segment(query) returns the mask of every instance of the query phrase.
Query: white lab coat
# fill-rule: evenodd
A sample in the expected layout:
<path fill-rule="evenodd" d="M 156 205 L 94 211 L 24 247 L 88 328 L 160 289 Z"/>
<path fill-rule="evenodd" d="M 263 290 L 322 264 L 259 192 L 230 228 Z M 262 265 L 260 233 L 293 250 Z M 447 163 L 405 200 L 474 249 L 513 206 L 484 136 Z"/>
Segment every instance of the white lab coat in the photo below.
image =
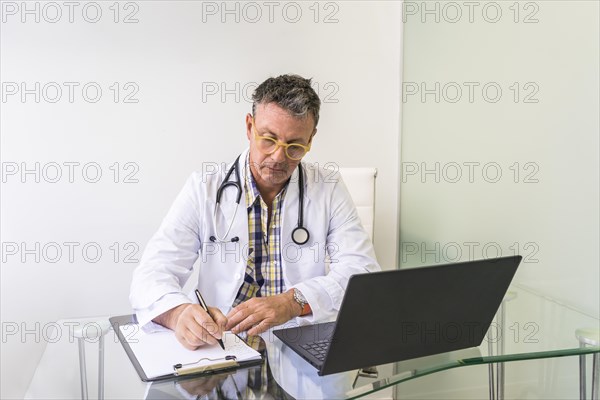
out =
<path fill-rule="evenodd" d="M 242 190 L 240 205 L 226 243 L 212 242 L 208 239 L 215 234 L 214 210 L 216 202 L 216 193 L 229 168 L 210 173 L 192 173 L 158 230 L 148 243 L 139 265 L 134 272 L 131 288 L 130 300 L 140 325 L 146 329 L 153 318 L 178 305 L 192 302 L 193 297 L 184 294 L 182 288 L 192 272 L 194 263 L 200 256 L 198 288 L 208 304 L 220 308 L 225 315 L 229 312 L 244 278 L 248 253 L 248 219 L 245 203 L 244 178 L 246 151 L 240 156 L 239 167 Z M 281 222 L 282 273 L 286 289 L 297 288 L 303 293 L 311 307 L 313 314 L 291 321 L 301 325 L 335 319 L 341 303 L 348 280 L 351 275 L 380 270 L 369 235 L 362 226 L 353 202 L 339 174 L 303 163 L 304 178 L 304 225 L 310 233 L 310 240 L 300 247 L 291 240 L 291 232 L 297 226 L 299 205 L 298 168 L 293 173 L 284 199 Z M 234 213 L 236 189 L 229 187 L 223 191 L 218 218 L 218 235 L 224 234 Z M 326 248 L 332 261 L 327 269 L 325 260 Z M 240 237 L 238 242 L 228 241 L 235 236 Z M 230 180 L 236 179 L 233 173 Z"/>

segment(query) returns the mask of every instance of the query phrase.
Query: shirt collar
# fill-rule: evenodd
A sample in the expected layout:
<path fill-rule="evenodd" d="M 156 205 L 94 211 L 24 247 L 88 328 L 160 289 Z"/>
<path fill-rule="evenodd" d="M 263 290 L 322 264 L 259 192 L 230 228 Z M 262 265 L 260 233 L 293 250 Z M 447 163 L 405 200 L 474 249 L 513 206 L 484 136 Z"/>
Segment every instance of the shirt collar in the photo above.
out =
<path fill-rule="evenodd" d="M 245 163 L 245 187 L 247 195 L 247 208 L 251 207 L 255 202 L 260 193 L 259 192 L 257 187 L 253 176 L 250 169 L 249 158 L 249 151 L 247 152 Z"/>

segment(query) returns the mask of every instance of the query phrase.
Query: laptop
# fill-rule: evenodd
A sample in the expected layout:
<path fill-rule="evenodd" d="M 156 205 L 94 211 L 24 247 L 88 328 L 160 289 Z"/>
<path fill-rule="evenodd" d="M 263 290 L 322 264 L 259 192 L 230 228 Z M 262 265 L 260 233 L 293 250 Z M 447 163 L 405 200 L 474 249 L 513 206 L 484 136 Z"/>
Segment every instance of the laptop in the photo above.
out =
<path fill-rule="evenodd" d="M 501 303 L 522 258 L 518 256 L 513 256 L 432 266 L 354 275 L 350 278 L 336 321 L 332 322 L 275 330 L 273 334 L 316 368 L 320 376 L 457 350 L 480 345 Z"/>

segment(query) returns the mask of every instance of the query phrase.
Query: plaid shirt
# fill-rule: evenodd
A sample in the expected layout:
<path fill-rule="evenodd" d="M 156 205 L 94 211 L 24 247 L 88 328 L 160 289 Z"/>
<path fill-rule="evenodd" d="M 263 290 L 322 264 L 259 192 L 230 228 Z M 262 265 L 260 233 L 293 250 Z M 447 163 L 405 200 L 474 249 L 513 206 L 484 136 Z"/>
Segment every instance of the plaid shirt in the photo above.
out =
<path fill-rule="evenodd" d="M 268 225 L 269 213 L 267 205 L 260 195 L 250 169 L 248 155 L 245 165 L 245 179 L 246 201 L 248 216 L 249 240 L 249 252 L 244 279 L 234 302 L 233 307 L 253 297 L 270 296 L 285 292 L 285 285 L 283 280 L 281 262 L 281 251 L 280 240 L 282 207 L 287 187 L 287 184 L 272 202 L 272 214 L 269 227 Z"/>

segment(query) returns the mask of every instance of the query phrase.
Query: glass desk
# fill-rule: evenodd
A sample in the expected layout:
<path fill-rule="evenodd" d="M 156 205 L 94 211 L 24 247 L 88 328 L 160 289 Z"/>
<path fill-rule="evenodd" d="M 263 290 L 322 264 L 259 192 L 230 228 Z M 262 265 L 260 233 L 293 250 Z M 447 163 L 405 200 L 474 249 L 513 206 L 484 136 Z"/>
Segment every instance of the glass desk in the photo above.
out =
<path fill-rule="evenodd" d="M 482 345 L 478 347 L 380 366 L 377 377 L 357 377 L 357 370 L 320 377 L 315 369 L 283 344 L 270 331 L 262 335 L 263 365 L 211 376 L 150 383 L 141 381 L 113 331 L 109 330 L 102 338 L 82 339 L 80 343 L 86 357 L 82 360 L 86 373 L 85 385 L 90 398 L 125 399 L 193 399 L 234 398 L 350 399 L 363 397 L 376 398 L 391 398 L 394 386 L 413 379 L 439 373 L 448 370 L 483 365 L 488 369 L 486 376 L 489 398 L 504 398 L 505 370 L 512 362 L 563 357 L 571 358 L 574 362 L 569 375 L 574 377 L 574 382 L 569 381 L 569 398 L 579 398 L 581 372 L 588 370 L 586 395 L 590 396 L 592 384 L 598 385 L 600 347 L 597 335 L 600 328 L 600 321 L 597 316 L 590 316 L 517 286 L 512 286 Z M 31 399 L 77 399 L 83 397 L 80 368 L 80 352 L 77 339 L 68 334 L 61 334 L 60 339 L 48 344 L 35 372 L 25 397 Z M 63 333 L 72 332 L 65 327 L 90 325 L 109 318 L 57 320 L 56 327 L 64 327 Z M 583 328 L 586 339 L 577 340 L 576 331 Z M 596 374 L 594 383 L 591 373 L 595 368 Z"/>

